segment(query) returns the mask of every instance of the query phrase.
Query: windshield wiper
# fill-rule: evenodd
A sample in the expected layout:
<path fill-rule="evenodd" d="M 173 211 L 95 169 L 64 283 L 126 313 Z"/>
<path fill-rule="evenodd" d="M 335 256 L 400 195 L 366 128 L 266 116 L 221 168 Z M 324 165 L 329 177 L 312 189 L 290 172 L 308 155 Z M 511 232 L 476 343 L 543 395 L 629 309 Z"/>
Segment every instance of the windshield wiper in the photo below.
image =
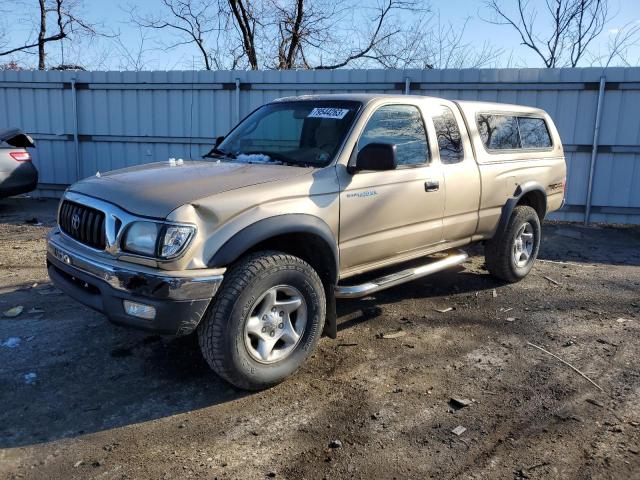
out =
<path fill-rule="evenodd" d="M 228 158 L 235 159 L 236 155 L 231 152 L 227 152 L 220 149 L 216 147 L 214 147 L 207 153 L 202 156 L 202 158 Z"/>

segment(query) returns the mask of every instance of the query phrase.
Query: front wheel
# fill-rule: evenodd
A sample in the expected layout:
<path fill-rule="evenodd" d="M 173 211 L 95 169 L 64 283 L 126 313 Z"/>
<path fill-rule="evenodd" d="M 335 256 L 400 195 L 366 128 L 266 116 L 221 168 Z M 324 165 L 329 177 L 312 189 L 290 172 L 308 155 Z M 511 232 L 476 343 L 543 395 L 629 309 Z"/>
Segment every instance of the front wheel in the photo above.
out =
<path fill-rule="evenodd" d="M 277 384 L 295 372 L 315 347 L 321 335 L 325 321 L 326 303 L 324 290 L 321 280 L 311 266 L 298 257 L 268 251 L 251 254 L 241 259 L 229 269 L 212 305 L 198 328 L 199 344 L 204 357 L 210 366 L 222 377 L 239 388 L 250 390 L 263 389 Z"/>
<path fill-rule="evenodd" d="M 540 220 L 536 211 L 531 206 L 520 205 L 515 207 L 507 225 L 503 232 L 486 243 L 485 248 L 485 258 L 487 267 L 491 274 L 508 282 L 513 283 L 521 280 L 529 273 L 538 254 L 541 232 Z"/>

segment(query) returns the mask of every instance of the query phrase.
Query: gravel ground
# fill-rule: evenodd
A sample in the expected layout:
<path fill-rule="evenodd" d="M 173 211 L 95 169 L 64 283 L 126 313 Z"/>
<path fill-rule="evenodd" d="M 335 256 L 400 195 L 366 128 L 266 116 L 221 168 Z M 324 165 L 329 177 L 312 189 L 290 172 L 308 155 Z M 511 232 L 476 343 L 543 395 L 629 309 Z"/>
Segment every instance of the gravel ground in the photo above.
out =
<path fill-rule="evenodd" d="M 54 223 L 55 203 L 23 199 L 0 200 L 0 312 L 22 305 L 24 311 L 14 318 L 0 317 L 0 478 L 84 479 L 255 478 L 376 478 L 555 479 L 640 478 L 640 228 L 604 228 L 545 223 L 540 260 L 530 275 L 517 285 L 502 285 L 485 272 L 480 248 L 472 249 L 473 259 L 463 267 L 410 283 L 362 300 L 339 301 L 339 339 L 323 339 L 314 355 L 292 379 L 265 392 L 249 394 L 231 388 L 205 366 L 193 337 L 166 338 L 118 328 L 50 286 L 45 271 L 45 233 Z M 580 370 L 600 387 L 602 391 L 559 360 L 527 343 L 541 346 Z M 381 334 L 398 331 L 402 332 L 386 339 Z"/>

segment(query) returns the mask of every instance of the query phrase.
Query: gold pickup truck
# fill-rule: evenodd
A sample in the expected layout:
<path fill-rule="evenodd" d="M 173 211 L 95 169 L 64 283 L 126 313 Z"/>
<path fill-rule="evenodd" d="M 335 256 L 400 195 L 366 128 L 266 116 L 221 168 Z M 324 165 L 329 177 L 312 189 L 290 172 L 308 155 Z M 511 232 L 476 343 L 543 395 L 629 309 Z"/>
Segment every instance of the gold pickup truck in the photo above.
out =
<path fill-rule="evenodd" d="M 538 252 L 543 217 L 563 205 L 566 169 L 560 137 L 550 117 L 542 110 L 521 106 L 482 102 L 452 101 L 429 97 L 368 94 L 306 96 L 280 99 L 256 109 L 225 136 L 199 161 L 170 160 L 104 173 L 81 181 L 68 188 L 59 204 L 58 225 L 48 236 L 47 264 L 51 280 L 70 296 L 105 314 L 112 322 L 165 334 L 182 335 L 196 331 L 204 358 L 219 375 L 242 389 L 259 389 L 274 385 L 293 373 L 312 352 L 323 333 L 336 338 L 336 298 L 361 297 L 463 263 L 468 255 L 459 248 L 482 241 L 489 272 L 507 282 L 517 282 L 529 274 Z M 376 278 L 374 271 L 385 269 L 385 274 Z"/>

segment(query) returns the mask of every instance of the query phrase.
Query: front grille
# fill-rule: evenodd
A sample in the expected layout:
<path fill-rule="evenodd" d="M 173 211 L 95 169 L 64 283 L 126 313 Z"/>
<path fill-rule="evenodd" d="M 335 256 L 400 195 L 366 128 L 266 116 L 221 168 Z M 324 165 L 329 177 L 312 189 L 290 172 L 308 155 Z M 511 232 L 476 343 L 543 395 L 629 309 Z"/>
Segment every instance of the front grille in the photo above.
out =
<path fill-rule="evenodd" d="M 105 214 L 99 210 L 66 200 L 65 200 L 60 208 L 59 221 L 59 225 L 63 232 L 82 243 L 94 248 L 103 250 L 106 246 L 105 227 Z"/>

